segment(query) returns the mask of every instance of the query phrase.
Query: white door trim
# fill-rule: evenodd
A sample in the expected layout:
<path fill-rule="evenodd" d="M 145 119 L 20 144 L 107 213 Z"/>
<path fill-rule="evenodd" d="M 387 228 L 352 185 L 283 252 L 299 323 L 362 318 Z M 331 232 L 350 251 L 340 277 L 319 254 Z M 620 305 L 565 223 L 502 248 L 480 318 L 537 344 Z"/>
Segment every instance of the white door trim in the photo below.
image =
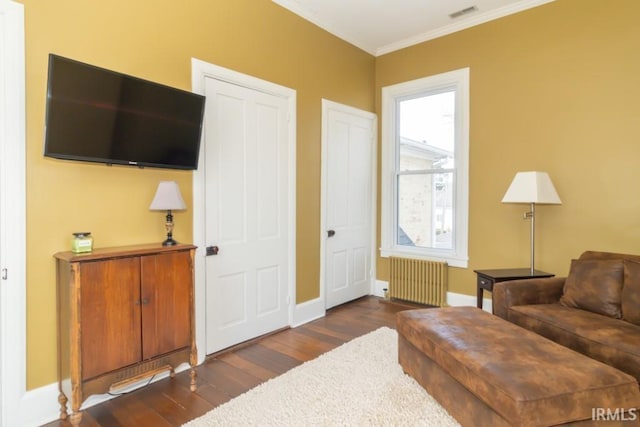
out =
<path fill-rule="evenodd" d="M 326 99 L 322 99 L 322 125 L 321 148 L 321 191 L 320 252 L 321 256 L 320 263 L 320 298 L 326 306 L 326 303 L 326 232 L 327 228 L 326 223 L 326 214 L 327 186 L 328 172 L 327 167 L 328 145 L 328 122 L 329 110 L 339 111 L 344 113 L 359 116 L 368 119 L 373 119 L 374 123 L 373 135 L 374 145 L 371 158 L 371 223 L 371 275 L 370 294 L 375 294 L 376 260 L 377 194 L 377 116 L 373 113 L 335 102 Z"/>
<path fill-rule="evenodd" d="M 289 306 L 289 325 L 293 325 L 293 320 L 296 295 L 296 148 L 296 91 L 289 88 L 196 59 L 192 57 L 192 92 L 205 95 L 205 78 L 212 78 L 282 97 L 287 99 L 290 116 L 288 120 L 288 141 L 289 183 L 288 192 L 289 240 L 288 244 L 291 249 L 288 262 L 290 267 L 288 273 L 289 293 L 291 300 Z M 206 129 L 204 129 L 201 144 L 198 168 L 193 175 L 193 235 L 194 243 L 197 247 L 195 259 L 195 293 L 196 343 L 198 350 L 198 363 L 204 361 L 206 350 L 206 308 L 205 247 L 212 242 L 205 242 L 205 184 L 206 172 L 204 168 L 205 149 L 204 145 Z"/>
<path fill-rule="evenodd" d="M 2 256 L 0 268 L 0 326 L 1 330 L 0 381 L 2 402 L 0 425 L 5 426 L 22 425 L 22 402 L 26 392 L 26 224 L 25 155 L 25 65 L 24 42 L 24 5 L 12 1 L 0 0 L 0 31 L 0 42 L 3 47 L 0 52 L 0 100 L 3 104 L 0 108 L 0 202 L 0 252 Z M 6 271 L 6 281 L 2 278 Z"/>

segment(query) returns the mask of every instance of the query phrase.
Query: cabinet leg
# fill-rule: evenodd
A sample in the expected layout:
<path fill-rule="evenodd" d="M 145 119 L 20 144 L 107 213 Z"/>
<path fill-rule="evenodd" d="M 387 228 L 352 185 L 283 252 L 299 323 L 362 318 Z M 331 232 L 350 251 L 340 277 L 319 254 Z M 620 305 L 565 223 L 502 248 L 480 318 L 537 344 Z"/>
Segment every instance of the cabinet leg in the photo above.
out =
<path fill-rule="evenodd" d="M 196 382 L 196 376 L 197 376 L 195 368 L 192 367 L 190 371 L 190 380 L 191 378 L 190 385 L 190 390 L 193 392 L 195 392 L 197 387 Z"/>
<path fill-rule="evenodd" d="M 67 409 L 67 404 L 68 400 L 64 393 L 60 392 L 58 399 L 58 401 L 60 405 L 60 414 L 59 416 L 60 420 L 66 420 L 68 416 Z"/>
<path fill-rule="evenodd" d="M 71 424 L 75 427 L 77 427 L 80 425 L 82 418 L 82 412 L 80 412 L 78 411 L 71 414 L 70 419 Z"/>

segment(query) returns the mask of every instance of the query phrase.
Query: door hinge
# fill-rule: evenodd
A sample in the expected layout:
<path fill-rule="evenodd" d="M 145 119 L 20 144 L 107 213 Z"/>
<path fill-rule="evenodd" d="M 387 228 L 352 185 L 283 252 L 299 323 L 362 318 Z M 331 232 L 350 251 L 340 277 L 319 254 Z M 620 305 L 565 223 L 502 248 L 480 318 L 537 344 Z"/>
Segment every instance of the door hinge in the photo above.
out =
<path fill-rule="evenodd" d="M 3 268 L 1 271 L 1 279 L 3 280 L 7 280 L 8 278 L 8 270 L 7 268 Z"/>

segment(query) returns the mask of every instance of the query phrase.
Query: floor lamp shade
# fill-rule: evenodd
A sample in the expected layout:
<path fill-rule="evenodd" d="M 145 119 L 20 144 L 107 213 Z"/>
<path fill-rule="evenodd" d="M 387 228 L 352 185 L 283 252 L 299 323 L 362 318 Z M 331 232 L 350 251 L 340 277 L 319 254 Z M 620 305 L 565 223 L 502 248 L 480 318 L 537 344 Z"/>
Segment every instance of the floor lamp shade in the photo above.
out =
<path fill-rule="evenodd" d="M 549 204 L 561 204 L 561 201 L 549 176 L 546 172 L 528 171 L 530 172 L 518 172 L 514 178 L 502 200 L 503 203 L 526 203 Z"/>
<path fill-rule="evenodd" d="M 530 265 L 530 272 L 533 277 L 535 268 L 535 204 L 561 204 L 561 201 L 549 176 L 546 172 L 530 171 L 517 173 L 502 200 L 503 203 L 529 203 L 531 207 L 530 211 L 525 213 L 524 218 L 531 219 L 530 242 L 531 242 Z"/>

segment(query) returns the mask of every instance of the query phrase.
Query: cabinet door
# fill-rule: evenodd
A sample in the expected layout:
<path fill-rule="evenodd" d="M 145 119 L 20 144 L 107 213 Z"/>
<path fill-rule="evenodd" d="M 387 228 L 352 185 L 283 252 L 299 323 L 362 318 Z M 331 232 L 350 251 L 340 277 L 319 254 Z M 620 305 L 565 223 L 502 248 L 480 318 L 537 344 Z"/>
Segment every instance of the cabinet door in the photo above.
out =
<path fill-rule="evenodd" d="M 82 369 L 83 381 L 99 375 L 141 361 L 141 339 L 140 324 L 141 320 L 140 301 L 140 259 L 135 257 L 82 263 L 80 268 L 81 280 L 80 316 L 81 327 Z"/>
<path fill-rule="evenodd" d="M 191 341 L 191 316 L 190 303 L 192 296 L 192 280 L 191 259 L 189 251 L 182 251 L 146 256 L 141 257 L 141 282 L 143 359 L 151 358 L 158 355 L 189 346 Z"/>

